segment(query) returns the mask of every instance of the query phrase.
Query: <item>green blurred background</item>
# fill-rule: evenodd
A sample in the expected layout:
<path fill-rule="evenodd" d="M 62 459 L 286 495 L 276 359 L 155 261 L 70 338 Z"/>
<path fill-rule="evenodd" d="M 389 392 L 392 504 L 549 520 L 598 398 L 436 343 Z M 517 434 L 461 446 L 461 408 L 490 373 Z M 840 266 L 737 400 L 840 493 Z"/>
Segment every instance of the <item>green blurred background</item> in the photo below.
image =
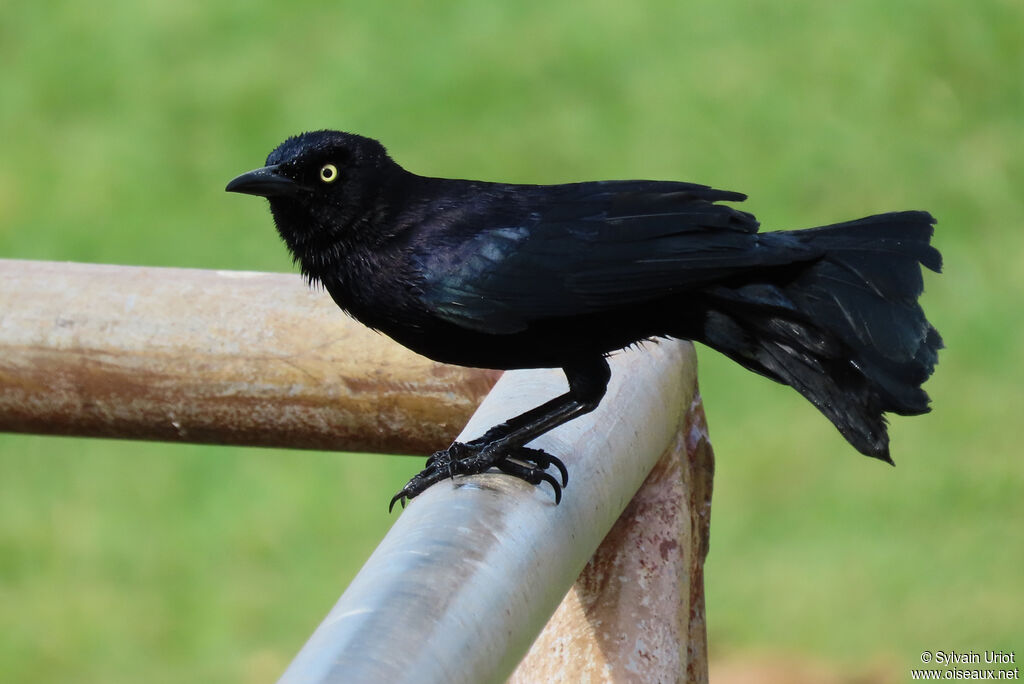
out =
<path fill-rule="evenodd" d="M 805 227 L 887 210 L 927 208 L 940 219 L 935 241 L 945 255 L 945 275 L 926 277 L 925 307 L 948 343 L 932 383 L 933 414 L 892 423 L 895 469 L 861 457 L 802 399 L 701 349 L 701 382 L 718 462 L 707 586 L 710 649 L 714 663 L 758 653 L 806 660 L 899 682 L 924 650 L 1011 649 L 1024 656 L 1024 462 L 1021 458 L 1024 259 L 1024 6 L 1018 0 L 617 2 L 246 2 L 13 0 L 0 9 L 0 257 L 279 271 L 291 269 L 263 202 L 222 192 L 228 178 L 256 166 L 284 136 L 329 126 L 380 138 L 400 163 L 421 174 L 539 183 L 631 177 L 690 180 L 750 193 L 749 206 L 769 229 Z M 277 677 L 391 523 L 385 502 L 422 461 L 391 457 L 0 435 L 0 678 L 11 682 L 266 681 Z"/>

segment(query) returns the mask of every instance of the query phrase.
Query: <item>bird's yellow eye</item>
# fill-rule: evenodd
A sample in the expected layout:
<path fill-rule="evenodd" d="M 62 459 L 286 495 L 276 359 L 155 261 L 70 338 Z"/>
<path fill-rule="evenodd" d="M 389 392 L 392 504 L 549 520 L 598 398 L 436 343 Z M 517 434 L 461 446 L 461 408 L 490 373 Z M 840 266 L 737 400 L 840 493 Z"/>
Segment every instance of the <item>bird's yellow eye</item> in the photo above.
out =
<path fill-rule="evenodd" d="M 320 170 L 320 179 L 325 183 L 332 183 L 338 178 L 338 170 L 335 165 L 328 163 L 323 166 Z"/>

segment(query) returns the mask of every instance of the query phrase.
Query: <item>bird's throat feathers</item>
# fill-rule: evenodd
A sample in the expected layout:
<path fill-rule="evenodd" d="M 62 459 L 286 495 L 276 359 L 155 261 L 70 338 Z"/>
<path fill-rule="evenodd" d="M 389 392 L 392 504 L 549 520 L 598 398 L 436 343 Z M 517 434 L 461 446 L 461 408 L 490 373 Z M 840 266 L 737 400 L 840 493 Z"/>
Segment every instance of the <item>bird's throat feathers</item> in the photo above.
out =
<path fill-rule="evenodd" d="M 317 215 L 321 212 L 312 212 L 301 203 L 289 198 L 272 198 L 269 203 L 277 230 L 303 275 L 310 284 L 322 282 L 323 275 L 343 264 L 350 247 L 345 236 L 345 227 Z"/>

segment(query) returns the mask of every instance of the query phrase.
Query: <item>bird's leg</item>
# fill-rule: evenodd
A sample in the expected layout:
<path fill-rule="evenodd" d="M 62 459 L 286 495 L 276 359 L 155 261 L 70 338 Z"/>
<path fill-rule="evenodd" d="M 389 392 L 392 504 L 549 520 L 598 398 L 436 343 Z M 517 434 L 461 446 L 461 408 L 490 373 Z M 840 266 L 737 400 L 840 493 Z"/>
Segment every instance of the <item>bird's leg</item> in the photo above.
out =
<path fill-rule="evenodd" d="M 547 482 L 554 488 L 556 503 L 560 501 L 562 488 L 567 484 L 568 476 L 565 467 L 560 460 L 541 450 L 525 447 L 527 443 L 552 429 L 596 408 L 605 394 L 610 374 L 607 362 L 602 356 L 585 360 L 563 367 L 569 384 L 569 392 L 491 428 L 482 436 L 464 443 L 455 441 L 449 448 L 435 453 L 428 459 L 425 469 L 413 478 L 392 498 L 389 509 L 397 502 L 405 503 L 438 481 L 455 476 L 481 473 L 493 467 L 533 484 Z M 545 470 L 553 465 L 562 476 L 561 485 Z"/>

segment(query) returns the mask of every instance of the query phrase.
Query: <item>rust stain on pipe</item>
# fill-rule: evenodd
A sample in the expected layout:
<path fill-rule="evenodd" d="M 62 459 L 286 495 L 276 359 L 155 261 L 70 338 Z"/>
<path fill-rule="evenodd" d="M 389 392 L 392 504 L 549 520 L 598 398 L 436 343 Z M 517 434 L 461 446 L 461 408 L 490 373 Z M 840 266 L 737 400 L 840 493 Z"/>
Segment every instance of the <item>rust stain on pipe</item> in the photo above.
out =
<path fill-rule="evenodd" d="M 226 444 L 423 454 L 447 444 L 456 435 L 501 373 L 439 364 L 420 357 L 342 314 L 325 293 L 309 291 L 298 275 L 0 260 L 0 431 Z"/>

